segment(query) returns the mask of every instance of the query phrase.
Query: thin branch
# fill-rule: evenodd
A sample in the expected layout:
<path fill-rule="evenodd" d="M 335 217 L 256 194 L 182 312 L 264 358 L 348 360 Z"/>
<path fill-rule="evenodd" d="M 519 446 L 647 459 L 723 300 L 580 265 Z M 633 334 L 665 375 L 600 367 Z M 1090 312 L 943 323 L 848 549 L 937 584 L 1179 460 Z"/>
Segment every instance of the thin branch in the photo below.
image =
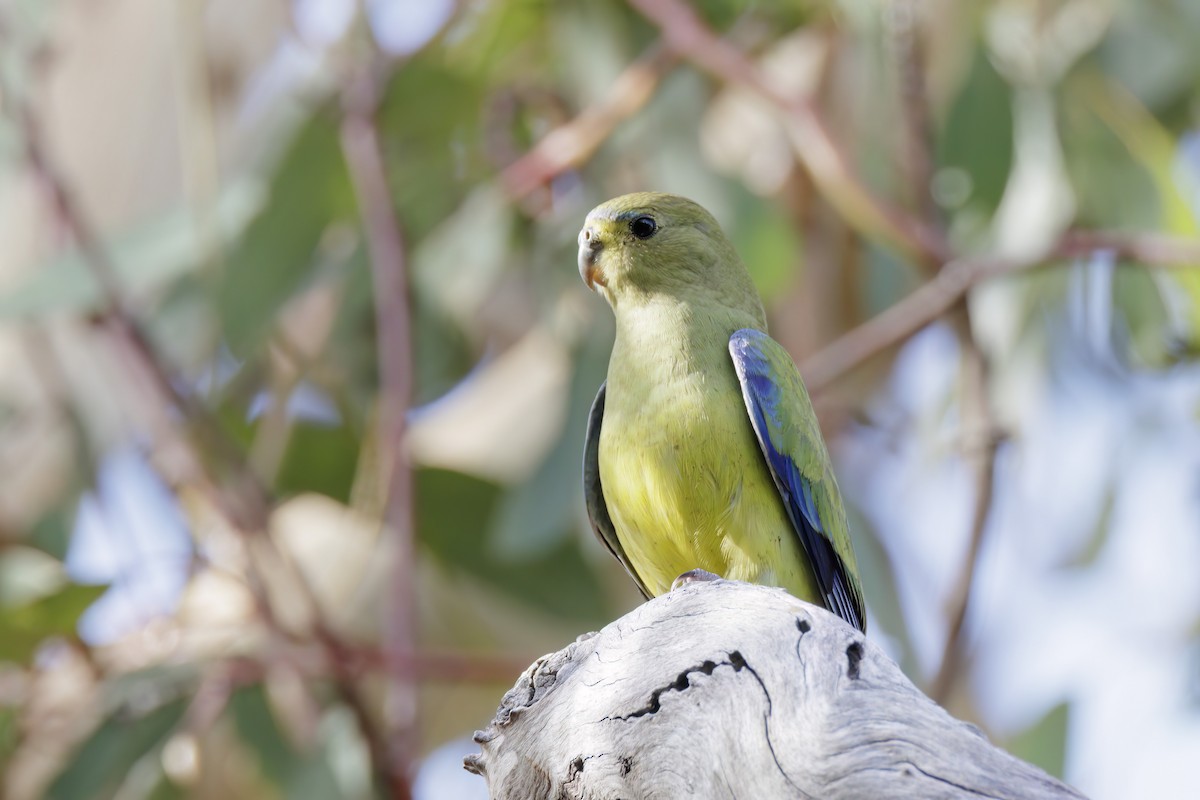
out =
<path fill-rule="evenodd" d="M 413 373 L 405 242 L 393 205 L 376 118 L 380 95 L 379 77 L 368 66 L 360 70 L 345 87 L 341 139 L 366 233 L 374 285 L 377 354 L 380 383 L 377 417 L 377 451 L 380 485 L 387 488 L 382 519 L 393 538 L 394 562 L 388 636 L 389 650 L 400 660 L 412 652 L 416 638 L 415 621 L 413 501 L 412 471 L 405 440 L 406 414 L 411 402 Z M 410 798 L 410 768 L 416 754 L 417 690 L 411 675 L 403 670 L 391 670 L 386 715 L 393 735 L 386 762 L 390 771 L 390 786 L 395 798 Z"/>
<path fill-rule="evenodd" d="M 617 77 L 605 95 L 596 103 L 585 108 L 574 118 L 548 133 L 531 149 L 503 170 L 499 179 L 507 194 L 514 199 L 521 199 L 550 182 L 560 174 L 587 161 L 612 133 L 618 124 L 635 114 L 649 101 L 663 78 L 678 62 L 677 56 L 656 42 Z"/>
<path fill-rule="evenodd" d="M 1154 233 L 1100 230 L 1073 230 L 1065 233 L 1052 256 L 1060 259 L 1088 257 L 1098 252 L 1110 252 L 1119 260 L 1135 262 L 1145 266 L 1156 266 L 1166 268 L 1184 268 L 1200 266 L 1200 239 L 1177 237 Z"/>
<path fill-rule="evenodd" d="M 966 655 L 965 624 L 968 615 L 979 558 L 985 539 L 995 488 L 996 458 L 1002 437 L 999 430 L 990 393 L 991 370 L 988 358 L 975 339 L 970 328 L 970 316 L 965 303 L 959 303 L 953 318 L 963 350 L 963 392 L 961 428 L 967 457 L 975 476 L 975 498 L 967 550 L 948 600 L 948 628 L 938 672 L 931 684 L 930 695 L 939 704 L 945 705 L 959 678 Z"/>
<path fill-rule="evenodd" d="M 801 370 L 810 392 L 819 393 L 840 378 L 889 348 L 899 344 L 948 312 L 975 286 L 993 277 L 1026 271 L 1073 258 L 1085 258 L 1099 251 L 1111 252 L 1120 260 L 1139 264 L 1143 267 L 1161 269 L 1191 268 L 1200 266 L 1200 240 L 1140 232 L 1074 230 L 1066 233 L 1052 250 L 1041 257 L 1023 261 L 1013 261 L 995 257 L 968 258 L 950 262 L 930 280 L 884 311 L 835 340 L 802 363 Z"/>
<path fill-rule="evenodd" d="M 963 298 L 970 288 L 988 277 L 1008 271 L 1010 265 L 1002 260 L 981 260 L 951 261 L 930 280 L 884 311 L 841 336 L 804 361 L 800 367 L 809 391 L 815 394 L 825 389 L 838 379 L 888 348 L 897 345 L 946 313 Z"/>
<path fill-rule="evenodd" d="M 918 263 L 934 267 L 945 261 L 948 248 L 938 233 L 874 195 L 850 167 L 831 130 L 808 98 L 787 96 L 768 81 L 749 57 L 729 41 L 717 36 L 683 0 L 629 0 L 629 4 L 660 28 L 667 46 L 700 68 L 727 83 L 748 89 L 777 107 L 788 121 L 798 157 L 826 198 L 853 227 L 866 235 L 880 238 L 892 244 Z"/>

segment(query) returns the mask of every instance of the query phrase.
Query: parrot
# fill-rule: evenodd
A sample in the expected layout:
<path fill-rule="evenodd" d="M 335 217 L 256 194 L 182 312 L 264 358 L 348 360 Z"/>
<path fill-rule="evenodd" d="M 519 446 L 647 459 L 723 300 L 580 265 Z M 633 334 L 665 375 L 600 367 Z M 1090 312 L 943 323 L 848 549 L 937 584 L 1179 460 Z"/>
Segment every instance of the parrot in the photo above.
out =
<path fill-rule="evenodd" d="M 856 628 L 865 632 L 865 606 L 843 504 L 815 413 L 796 365 L 784 347 L 769 337 L 762 302 L 742 261 L 713 216 L 698 203 L 672 194 L 642 192 L 610 199 L 588 213 L 578 239 L 578 267 L 583 281 L 612 307 L 616 331 L 606 377 L 597 394 L 587 421 L 583 469 L 584 497 L 591 526 L 602 544 L 620 561 L 646 599 L 666 593 L 680 574 L 696 572 L 779 587 L 804 600 L 822 605 Z"/>

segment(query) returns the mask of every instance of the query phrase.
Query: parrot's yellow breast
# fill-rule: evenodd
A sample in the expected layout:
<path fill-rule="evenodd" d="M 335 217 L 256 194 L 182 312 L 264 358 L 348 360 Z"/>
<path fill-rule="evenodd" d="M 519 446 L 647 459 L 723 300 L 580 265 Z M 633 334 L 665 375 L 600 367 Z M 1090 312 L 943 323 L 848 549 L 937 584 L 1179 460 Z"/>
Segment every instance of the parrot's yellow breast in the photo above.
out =
<path fill-rule="evenodd" d="M 799 597 L 817 600 L 816 585 L 756 441 L 731 364 L 726 375 L 688 372 L 656 376 L 655 380 L 639 381 L 635 370 L 616 378 L 610 369 L 609 388 L 599 446 L 599 468 L 604 497 L 621 545 L 635 571 L 652 594 L 663 594 L 679 574 L 697 567 L 731 579 L 783 586 Z"/>

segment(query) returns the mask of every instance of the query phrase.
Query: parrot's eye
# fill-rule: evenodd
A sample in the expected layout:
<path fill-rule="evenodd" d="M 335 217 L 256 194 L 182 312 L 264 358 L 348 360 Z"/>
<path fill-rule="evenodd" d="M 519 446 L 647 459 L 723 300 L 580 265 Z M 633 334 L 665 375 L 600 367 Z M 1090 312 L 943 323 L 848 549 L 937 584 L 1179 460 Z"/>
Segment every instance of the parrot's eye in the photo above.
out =
<path fill-rule="evenodd" d="M 630 222 L 630 231 L 636 238 L 644 240 L 653 237 L 659 228 L 656 222 L 651 216 L 640 216 Z"/>

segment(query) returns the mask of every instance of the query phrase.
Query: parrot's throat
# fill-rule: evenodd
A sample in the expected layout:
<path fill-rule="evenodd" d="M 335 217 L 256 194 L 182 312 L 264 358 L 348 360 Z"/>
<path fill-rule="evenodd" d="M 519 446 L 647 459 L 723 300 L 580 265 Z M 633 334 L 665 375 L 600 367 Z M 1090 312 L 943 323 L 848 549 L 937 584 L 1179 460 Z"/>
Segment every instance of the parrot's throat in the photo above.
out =
<path fill-rule="evenodd" d="M 730 335 L 740 328 L 766 329 L 761 316 L 714 304 L 702 304 L 658 296 L 639 303 L 621 303 L 616 306 L 616 333 L 609 373 L 610 382 L 616 380 L 617 386 L 610 385 L 610 392 L 619 392 L 626 379 L 674 382 L 690 375 L 734 374 L 727 349 Z"/>

